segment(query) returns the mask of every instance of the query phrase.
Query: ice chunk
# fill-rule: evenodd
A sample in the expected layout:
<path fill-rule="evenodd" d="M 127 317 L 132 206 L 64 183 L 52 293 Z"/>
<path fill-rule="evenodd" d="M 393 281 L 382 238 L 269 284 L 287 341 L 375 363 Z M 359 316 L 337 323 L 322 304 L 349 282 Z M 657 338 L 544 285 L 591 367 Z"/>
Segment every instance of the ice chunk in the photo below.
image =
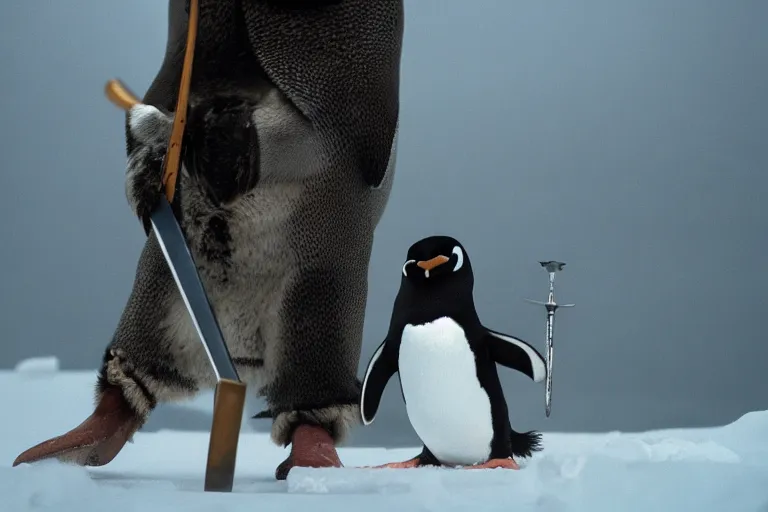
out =
<path fill-rule="evenodd" d="M 49 356 L 47 357 L 39 357 L 26 359 L 21 361 L 15 366 L 14 371 L 21 373 L 44 373 L 49 374 L 58 372 L 60 367 L 59 359 L 54 356 Z"/>

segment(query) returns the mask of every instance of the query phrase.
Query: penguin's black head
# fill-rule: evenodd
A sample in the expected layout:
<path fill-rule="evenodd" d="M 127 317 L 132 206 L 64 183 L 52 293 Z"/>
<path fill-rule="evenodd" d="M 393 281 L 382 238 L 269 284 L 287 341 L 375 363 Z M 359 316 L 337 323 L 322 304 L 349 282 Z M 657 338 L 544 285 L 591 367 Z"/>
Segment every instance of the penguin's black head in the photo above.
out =
<path fill-rule="evenodd" d="M 423 239 L 413 244 L 408 250 L 406 260 L 402 268 L 403 277 L 417 286 L 437 286 L 442 284 L 453 283 L 468 286 L 471 291 L 473 283 L 473 275 L 469 258 L 462 244 L 450 236 L 434 235 Z"/>

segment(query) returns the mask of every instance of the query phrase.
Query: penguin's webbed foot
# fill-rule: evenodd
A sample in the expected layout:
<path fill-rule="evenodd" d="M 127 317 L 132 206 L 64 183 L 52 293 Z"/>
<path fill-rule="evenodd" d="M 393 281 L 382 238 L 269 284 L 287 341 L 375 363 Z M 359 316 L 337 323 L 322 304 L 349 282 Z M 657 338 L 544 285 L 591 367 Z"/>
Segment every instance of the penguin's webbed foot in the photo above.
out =
<path fill-rule="evenodd" d="M 510 458 L 502 458 L 498 459 L 492 459 L 484 463 L 480 464 L 465 466 L 461 466 L 461 469 L 506 469 L 519 470 L 520 468 L 514 459 Z"/>
<path fill-rule="evenodd" d="M 431 452 L 425 446 L 419 455 L 405 461 L 389 463 L 371 467 L 366 465 L 366 468 L 381 469 L 387 468 L 400 469 L 406 469 L 427 466 L 440 466 L 441 464 Z"/>
<path fill-rule="evenodd" d="M 13 463 L 13 466 L 55 458 L 62 462 L 85 466 L 103 466 L 111 461 L 140 427 L 143 422 L 133 410 L 123 396 L 120 388 L 112 386 L 104 390 L 94 411 L 82 424 L 66 433 L 38 444 L 21 453 Z"/>
<path fill-rule="evenodd" d="M 405 461 L 389 463 L 376 466 L 363 466 L 364 469 L 383 469 L 387 468 L 400 469 L 406 469 L 427 466 L 443 466 L 440 464 L 435 464 L 424 461 L 418 456 Z M 519 470 L 519 466 L 514 459 L 492 459 L 484 463 L 480 464 L 464 466 L 456 466 L 457 469 L 498 469 L 496 468 Z"/>
<path fill-rule="evenodd" d="M 362 468 L 383 469 L 387 468 L 398 469 L 404 469 L 415 468 L 421 466 L 421 458 L 417 456 L 413 458 L 405 461 L 388 463 L 380 465 L 374 466 L 365 466 Z"/>

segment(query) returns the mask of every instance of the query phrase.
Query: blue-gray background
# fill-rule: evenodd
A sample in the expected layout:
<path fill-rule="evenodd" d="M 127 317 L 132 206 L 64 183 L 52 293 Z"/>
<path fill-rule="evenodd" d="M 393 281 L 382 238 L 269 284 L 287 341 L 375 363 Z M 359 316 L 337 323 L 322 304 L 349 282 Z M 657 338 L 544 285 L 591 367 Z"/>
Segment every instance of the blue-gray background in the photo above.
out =
<path fill-rule="evenodd" d="M 543 350 L 544 311 L 522 301 L 524 297 L 545 299 L 546 275 L 536 261 L 557 258 L 569 263 L 558 277 L 559 300 L 578 304 L 558 315 L 553 416 L 544 418 L 543 388 L 508 370 L 501 370 L 514 427 L 520 429 L 605 431 L 724 424 L 751 410 L 768 408 L 767 343 L 761 322 L 768 309 L 765 263 L 768 209 L 762 197 L 768 190 L 768 30 L 768 3 L 760 0 L 597 1 L 408 0 L 402 66 L 401 131 L 396 182 L 386 214 L 378 229 L 370 270 L 370 293 L 361 371 L 385 332 L 405 250 L 416 239 L 437 232 L 455 235 L 468 247 L 476 272 L 476 302 L 482 318 L 491 327 L 524 337 Z M 104 81 L 117 75 L 141 95 L 160 66 L 166 39 L 166 4 L 155 0 L 66 2 L 4 2 L 0 8 L 0 336 L 0 368 L 12 368 L 21 358 L 55 354 L 66 369 L 96 369 L 128 296 L 144 234 L 128 208 L 123 192 L 124 148 L 122 113 L 103 98 Z M 395 379 L 391 381 L 378 421 L 354 439 L 385 443 L 412 442 Z M 208 421 L 166 408 L 151 424 L 207 428 Z"/>

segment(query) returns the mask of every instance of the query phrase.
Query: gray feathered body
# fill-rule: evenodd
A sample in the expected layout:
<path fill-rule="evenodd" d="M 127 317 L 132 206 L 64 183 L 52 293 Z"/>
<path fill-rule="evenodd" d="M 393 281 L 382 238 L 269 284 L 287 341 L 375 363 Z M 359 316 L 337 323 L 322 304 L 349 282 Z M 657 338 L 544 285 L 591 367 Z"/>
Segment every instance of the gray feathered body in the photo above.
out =
<path fill-rule="evenodd" d="M 200 0 L 200 14 L 182 173 L 174 206 L 240 376 L 265 397 L 274 416 L 273 440 L 288 443 L 291 425 L 302 420 L 321 422 L 339 439 L 358 416 L 359 382 L 356 378 L 367 293 L 367 277 L 374 230 L 385 208 L 393 181 L 398 113 L 399 64 L 403 26 L 402 1 L 389 0 L 293 1 L 266 0 Z M 139 415 L 145 419 L 158 402 L 174 400 L 215 385 L 215 377 L 154 235 L 151 231 L 139 260 L 134 287 L 111 344 L 106 351 L 99 387 L 117 383 Z M 145 107 L 132 108 L 126 119 L 128 159 L 126 193 L 134 211 L 144 217 L 159 193 L 160 174 L 176 101 L 187 28 L 184 0 L 170 0 L 168 49 L 160 71 L 144 97 Z"/>

